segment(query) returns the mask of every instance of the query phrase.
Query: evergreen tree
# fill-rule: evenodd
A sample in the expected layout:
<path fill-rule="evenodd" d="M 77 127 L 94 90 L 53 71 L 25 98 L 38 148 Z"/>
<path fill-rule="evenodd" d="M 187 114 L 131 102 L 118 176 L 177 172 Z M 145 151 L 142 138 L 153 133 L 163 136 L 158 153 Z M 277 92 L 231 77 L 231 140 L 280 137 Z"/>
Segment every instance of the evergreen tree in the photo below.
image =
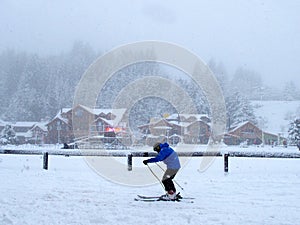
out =
<path fill-rule="evenodd" d="M 2 132 L 1 137 L 1 142 L 4 144 L 15 144 L 16 142 L 16 134 L 11 125 L 6 125 Z"/>
<path fill-rule="evenodd" d="M 236 89 L 246 97 L 249 99 L 254 100 L 261 99 L 262 95 L 263 87 L 261 77 L 261 75 L 254 71 L 246 69 L 239 67 L 233 76 L 231 83 L 231 88 L 235 88 Z"/>
<path fill-rule="evenodd" d="M 229 91 L 229 79 L 227 73 L 227 72 L 223 63 L 222 62 L 216 63 L 214 59 L 212 58 L 208 63 L 208 67 L 209 67 L 215 76 L 220 85 L 225 96 L 226 96 L 228 91 Z"/>
<path fill-rule="evenodd" d="M 59 108 L 72 106 L 75 87 L 84 72 L 91 63 L 95 59 L 96 55 L 92 49 L 87 45 L 81 42 L 76 42 L 70 52 L 55 56 L 47 56 L 43 57 L 33 54 L 16 53 L 9 50 L 0 54 L 0 97 L 1 103 L 0 110 L 2 119 L 15 121 L 20 120 L 31 120 L 35 121 L 47 117 L 53 117 Z"/>
<path fill-rule="evenodd" d="M 254 113 L 253 107 L 251 106 L 250 102 L 247 98 L 242 96 L 238 91 L 234 92 L 225 99 L 226 104 L 227 116 L 227 128 L 230 129 L 234 123 L 235 124 L 242 122 L 249 121 L 255 124 L 256 124 L 256 119 Z"/>
<path fill-rule="evenodd" d="M 300 98 L 300 92 L 297 86 L 294 82 L 290 81 L 292 82 L 287 82 L 284 87 L 282 95 L 283 99 L 284 100 L 291 101 L 295 100 L 299 100 Z"/>
<path fill-rule="evenodd" d="M 298 141 L 300 141 L 300 118 L 297 118 L 291 122 L 290 125 L 288 133 L 289 133 L 289 140 L 291 144 L 297 144 Z"/>

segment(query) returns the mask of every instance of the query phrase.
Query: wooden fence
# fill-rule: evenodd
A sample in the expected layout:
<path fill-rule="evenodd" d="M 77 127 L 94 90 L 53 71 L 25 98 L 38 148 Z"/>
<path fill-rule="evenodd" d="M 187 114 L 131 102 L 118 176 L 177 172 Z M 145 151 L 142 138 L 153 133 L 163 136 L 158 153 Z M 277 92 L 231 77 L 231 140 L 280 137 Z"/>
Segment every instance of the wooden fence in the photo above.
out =
<path fill-rule="evenodd" d="M 110 150 L 111 151 L 103 150 L 46 150 L 18 150 L 4 149 L 0 149 L 0 154 L 10 154 L 33 155 L 43 155 L 43 169 L 48 170 L 48 163 L 49 155 L 68 156 L 84 156 L 107 157 L 127 157 L 128 171 L 132 171 L 133 157 L 154 157 L 158 153 L 152 152 L 124 151 L 120 151 Z M 228 157 L 244 157 L 267 158 L 289 158 L 300 159 L 300 153 L 269 152 L 239 152 L 237 151 L 224 153 L 220 152 L 214 152 L 199 151 L 195 152 L 177 152 L 180 157 L 224 157 L 224 172 L 228 172 L 228 168 L 229 162 Z"/>

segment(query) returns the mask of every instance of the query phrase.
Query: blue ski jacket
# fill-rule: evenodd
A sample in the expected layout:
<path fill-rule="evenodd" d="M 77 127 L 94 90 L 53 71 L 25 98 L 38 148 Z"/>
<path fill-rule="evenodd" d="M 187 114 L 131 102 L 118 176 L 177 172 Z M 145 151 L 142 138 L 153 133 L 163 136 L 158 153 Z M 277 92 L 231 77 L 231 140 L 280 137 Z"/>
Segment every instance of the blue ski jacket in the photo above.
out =
<path fill-rule="evenodd" d="M 148 162 L 151 163 L 162 161 L 167 165 L 167 169 L 180 169 L 181 165 L 177 154 L 171 147 L 170 148 L 168 143 L 159 144 L 161 149 L 159 153 L 158 153 L 156 157 L 148 159 Z"/>

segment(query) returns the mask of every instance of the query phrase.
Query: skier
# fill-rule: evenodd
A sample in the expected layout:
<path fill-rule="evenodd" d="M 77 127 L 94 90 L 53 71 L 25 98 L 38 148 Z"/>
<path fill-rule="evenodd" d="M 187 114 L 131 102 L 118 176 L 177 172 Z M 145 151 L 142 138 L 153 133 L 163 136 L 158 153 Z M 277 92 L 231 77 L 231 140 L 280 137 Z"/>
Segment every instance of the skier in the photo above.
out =
<path fill-rule="evenodd" d="M 300 139 L 297 144 L 297 146 L 300 152 Z"/>
<path fill-rule="evenodd" d="M 162 161 L 166 164 L 167 168 L 163 176 L 162 181 L 163 184 L 166 192 L 167 192 L 165 195 L 161 196 L 161 200 L 177 200 L 175 199 L 182 196 L 177 196 L 180 194 L 176 194 L 176 189 L 174 184 L 172 180 L 175 176 L 179 170 L 181 166 L 180 163 L 177 153 L 170 147 L 168 143 L 157 143 L 153 146 L 153 150 L 157 152 L 158 153 L 156 157 L 145 160 L 143 162 L 146 166 L 148 163 L 152 163 Z"/>

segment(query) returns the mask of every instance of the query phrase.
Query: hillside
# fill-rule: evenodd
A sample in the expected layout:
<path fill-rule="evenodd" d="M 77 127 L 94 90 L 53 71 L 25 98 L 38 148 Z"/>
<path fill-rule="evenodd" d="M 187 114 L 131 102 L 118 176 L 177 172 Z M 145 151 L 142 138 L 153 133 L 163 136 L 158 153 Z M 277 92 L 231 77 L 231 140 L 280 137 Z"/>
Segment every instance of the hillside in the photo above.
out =
<path fill-rule="evenodd" d="M 271 133 L 276 134 L 280 133 L 286 137 L 288 130 L 290 121 L 300 114 L 299 110 L 300 108 L 300 101 L 250 101 L 254 108 L 254 112 L 259 122 L 261 128 L 266 131 Z"/>

